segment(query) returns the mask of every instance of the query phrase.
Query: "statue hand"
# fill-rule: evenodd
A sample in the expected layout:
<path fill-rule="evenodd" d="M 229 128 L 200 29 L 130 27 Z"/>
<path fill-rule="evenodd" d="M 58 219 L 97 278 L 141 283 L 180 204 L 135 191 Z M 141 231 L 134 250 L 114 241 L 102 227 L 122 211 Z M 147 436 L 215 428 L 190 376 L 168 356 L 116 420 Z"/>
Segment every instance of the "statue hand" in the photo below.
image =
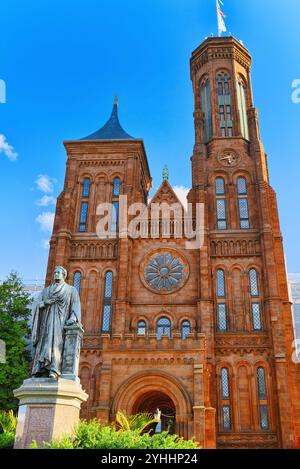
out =
<path fill-rule="evenodd" d="M 75 315 L 71 315 L 70 317 L 65 323 L 66 326 L 70 326 L 76 323 L 77 323 L 77 319 Z"/>
<path fill-rule="evenodd" d="M 55 300 L 53 299 L 46 299 L 44 302 L 45 305 L 51 305 L 55 303 Z"/>

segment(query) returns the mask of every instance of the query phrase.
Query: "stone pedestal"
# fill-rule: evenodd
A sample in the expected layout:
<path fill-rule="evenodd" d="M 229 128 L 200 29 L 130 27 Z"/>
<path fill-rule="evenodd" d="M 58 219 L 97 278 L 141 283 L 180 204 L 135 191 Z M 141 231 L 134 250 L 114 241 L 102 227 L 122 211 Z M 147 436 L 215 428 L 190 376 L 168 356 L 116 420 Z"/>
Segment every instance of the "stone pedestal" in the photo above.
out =
<path fill-rule="evenodd" d="M 19 399 L 19 409 L 16 436 L 14 448 L 19 449 L 29 448 L 34 439 L 39 446 L 43 446 L 43 442 L 51 442 L 52 439 L 59 439 L 64 435 L 70 435 L 74 433 L 74 428 L 78 421 L 81 403 L 86 401 L 88 396 L 82 389 L 79 381 L 61 378 L 57 380 L 49 378 L 31 378 L 24 381 L 21 387 L 14 391 L 14 395 Z"/>
<path fill-rule="evenodd" d="M 77 323 L 70 326 L 65 326 L 64 330 L 65 332 L 65 337 L 63 353 L 62 360 L 62 364 L 61 377 L 67 379 L 77 381 L 79 382 L 78 375 L 80 355 L 80 351 L 83 335 L 83 327 Z"/>

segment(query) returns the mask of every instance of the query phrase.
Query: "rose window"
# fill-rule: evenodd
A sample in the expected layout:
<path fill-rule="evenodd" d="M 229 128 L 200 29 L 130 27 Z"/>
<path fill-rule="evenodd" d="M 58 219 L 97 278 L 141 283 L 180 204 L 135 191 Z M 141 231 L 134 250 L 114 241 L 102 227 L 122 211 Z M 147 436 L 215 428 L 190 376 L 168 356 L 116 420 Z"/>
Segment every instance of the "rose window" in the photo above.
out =
<path fill-rule="evenodd" d="M 186 273 L 186 268 L 181 258 L 169 252 L 157 254 L 149 258 L 145 265 L 144 272 L 144 278 L 146 283 L 150 288 L 162 293 L 165 292 L 170 292 L 181 287 L 185 281 Z"/>

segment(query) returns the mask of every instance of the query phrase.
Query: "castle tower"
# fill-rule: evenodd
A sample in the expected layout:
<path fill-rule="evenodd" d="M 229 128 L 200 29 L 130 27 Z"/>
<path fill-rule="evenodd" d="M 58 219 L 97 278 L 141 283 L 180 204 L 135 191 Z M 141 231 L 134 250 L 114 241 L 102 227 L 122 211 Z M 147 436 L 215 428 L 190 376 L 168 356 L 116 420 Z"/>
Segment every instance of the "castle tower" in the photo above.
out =
<path fill-rule="evenodd" d="M 64 142 L 67 153 L 66 177 L 63 190 L 58 199 L 49 257 L 46 282 L 50 283 L 55 265 L 61 264 L 68 269 L 68 281 L 76 286 L 80 293 L 85 334 L 81 353 L 80 378 L 89 398 L 82 410 L 82 417 L 113 421 L 118 409 L 129 413 L 162 411 L 162 423 L 155 431 L 167 429 L 186 438 L 194 437 L 205 448 L 299 447 L 300 424 L 299 367 L 292 359 L 293 330 L 283 251 L 275 193 L 269 183 L 266 157 L 260 138 L 257 112 L 253 105 L 250 71 L 251 58 L 246 48 L 233 37 L 208 39 L 193 52 L 191 59 L 191 76 L 194 93 L 195 144 L 192 159 L 192 187 L 188 196 L 195 218 L 197 203 L 204 207 L 204 242 L 201 247 L 187 248 L 187 237 L 174 214 L 183 213 L 183 206 L 172 188 L 168 169 L 164 169 L 162 183 L 148 204 L 151 178 L 143 140 L 134 138 L 124 131 L 119 121 L 117 99 L 109 120 L 101 129 L 81 140 Z M 125 217 L 130 223 L 139 212 L 139 220 L 134 222 L 139 236 L 124 236 L 120 213 L 125 195 L 129 210 Z M 98 229 L 105 204 L 112 204 L 113 210 L 108 213 L 107 224 L 110 234 L 100 238 Z M 165 207 L 172 207 L 166 217 Z"/>
<path fill-rule="evenodd" d="M 203 203 L 205 208 L 205 242 L 200 254 L 199 297 L 199 316 L 201 320 L 201 330 L 207 337 L 207 358 L 211 371 L 211 401 L 217 412 L 217 447 L 292 447 L 299 444 L 299 392 L 296 375 L 298 366 L 292 360 L 294 337 L 281 233 L 279 223 L 276 196 L 269 182 L 266 155 L 260 139 L 258 113 L 253 104 L 250 72 L 251 58 L 246 48 L 233 37 L 209 38 L 191 54 L 191 76 L 194 94 L 195 145 L 192 160 L 192 190 L 189 196 L 190 201 Z"/>

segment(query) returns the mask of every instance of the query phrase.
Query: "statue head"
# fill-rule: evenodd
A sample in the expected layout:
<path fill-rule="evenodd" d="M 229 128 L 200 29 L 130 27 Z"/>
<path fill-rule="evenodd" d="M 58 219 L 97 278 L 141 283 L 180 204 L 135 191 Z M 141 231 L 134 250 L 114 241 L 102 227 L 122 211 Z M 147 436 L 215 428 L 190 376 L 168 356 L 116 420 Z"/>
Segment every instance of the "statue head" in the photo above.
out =
<path fill-rule="evenodd" d="M 67 276 L 67 271 L 64 267 L 60 266 L 56 266 L 54 270 L 54 280 L 57 284 L 58 283 L 65 281 L 65 280 Z"/>

